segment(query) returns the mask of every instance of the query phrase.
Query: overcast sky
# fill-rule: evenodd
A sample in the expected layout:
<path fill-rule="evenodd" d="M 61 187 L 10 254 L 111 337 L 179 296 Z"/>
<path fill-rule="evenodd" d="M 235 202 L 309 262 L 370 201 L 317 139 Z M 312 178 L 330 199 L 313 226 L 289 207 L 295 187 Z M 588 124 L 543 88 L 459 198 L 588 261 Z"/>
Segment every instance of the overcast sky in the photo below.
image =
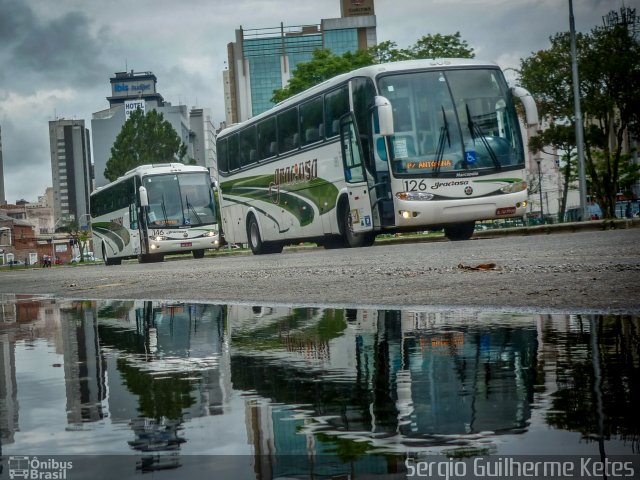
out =
<path fill-rule="evenodd" d="M 55 118 L 83 119 L 89 129 L 92 113 L 108 108 L 106 97 L 110 95 L 109 78 L 118 70 L 152 71 L 158 78 L 157 90 L 171 103 L 211 108 L 216 126 L 224 119 L 222 74 L 226 61 L 226 45 L 235 39 L 234 30 L 241 25 L 248 29 L 290 25 L 317 24 L 323 18 L 334 18 L 340 15 L 340 0 L 293 1 L 285 0 L 0 0 L 0 114 L 6 197 L 10 204 L 21 198 L 34 202 L 52 184 L 47 123 Z M 550 36 L 569 29 L 568 0 L 375 0 L 378 42 L 393 40 L 403 49 L 425 34 L 451 34 L 458 31 L 474 50 L 478 59 L 495 61 L 504 68 L 518 66 L 521 59 L 538 50 L 548 48 Z M 601 23 L 603 15 L 622 6 L 622 0 L 573 0 L 576 30 L 587 32 Z"/>

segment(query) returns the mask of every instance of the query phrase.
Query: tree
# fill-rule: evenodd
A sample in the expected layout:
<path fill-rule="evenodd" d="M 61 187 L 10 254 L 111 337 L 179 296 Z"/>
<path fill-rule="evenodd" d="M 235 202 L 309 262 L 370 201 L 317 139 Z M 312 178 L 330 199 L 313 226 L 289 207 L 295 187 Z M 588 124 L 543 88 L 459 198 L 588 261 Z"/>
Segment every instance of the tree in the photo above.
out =
<path fill-rule="evenodd" d="M 576 178 L 577 162 L 574 157 L 576 152 L 575 143 L 575 130 L 572 124 L 566 124 L 552 123 L 548 128 L 531 138 L 529 145 L 529 149 L 533 152 L 542 152 L 557 157 L 558 150 L 565 153 L 561 156 L 564 162 L 561 161 L 563 177 L 563 188 L 560 205 L 558 213 L 558 218 L 561 223 L 565 216 L 569 186 Z M 545 148 L 550 146 L 553 150 L 551 152 Z M 529 193 L 535 193 L 531 188 Z"/>
<path fill-rule="evenodd" d="M 80 228 L 78 221 L 74 219 L 67 222 L 67 223 L 60 227 L 60 230 L 66 232 L 69 236 L 74 244 L 78 246 L 79 254 L 79 261 L 84 263 L 84 254 L 86 247 L 87 241 L 89 240 L 90 236 L 89 230 L 84 230 Z"/>
<path fill-rule="evenodd" d="M 111 149 L 111 156 L 107 162 L 104 174 L 106 178 L 112 181 L 128 171 L 140 165 L 175 161 L 182 162 L 186 154 L 187 148 L 169 122 L 165 120 L 162 113 L 152 110 L 146 114 L 139 110 L 134 110 L 129 118 L 124 124 Z"/>
<path fill-rule="evenodd" d="M 287 86 L 281 89 L 274 90 L 272 100 L 275 104 L 281 101 L 335 76 L 363 66 L 371 65 L 373 62 L 371 57 L 367 51 L 360 50 L 355 53 L 347 52 L 341 56 L 337 56 L 327 49 L 316 49 L 312 55 L 312 59 L 308 62 L 302 62 L 298 64 Z"/>
<path fill-rule="evenodd" d="M 474 58 L 475 55 L 473 50 L 466 41 L 461 39 L 460 31 L 454 34 L 444 35 L 439 34 L 422 36 L 413 46 L 409 48 L 410 58 L 420 59 L 435 58 Z"/>
<path fill-rule="evenodd" d="M 465 58 L 474 58 L 473 49 L 468 46 L 467 42 L 461 39 L 460 32 L 450 35 L 427 35 L 422 37 L 413 45 L 406 49 L 398 49 L 396 42 L 386 41 L 365 50 L 359 50 L 355 53 L 347 52 L 341 56 L 336 55 L 327 50 L 314 50 L 312 59 L 308 62 L 302 62 L 298 64 L 286 87 L 274 90 L 272 101 L 277 103 L 337 75 L 368 65 L 411 59 L 436 58 L 448 58 L 452 57 Z"/>
<path fill-rule="evenodd" d="M 629 169 L 634 170 L 633 166 L 620 167 L 625 158 L 623 150 L 625 134 L 631 132 L 638 133 L 640 105 L 640 46 L 632 28 L 624 22 L 593 29 L 590 34 L 576 35 L 577 58 L 580 80 L 580 93 L 585 135 L 585 154 L 586 172 L 590 180 L 591 193 L 598 201 L 606 218 L 613 218 L 622 172 Z M 549 124 L 558 119 L 574 120 L 570 43 L 569 33 L 559 33 L 550 39 L 552 48 L 539 51 L 521 61 L 520 84 L 530 91 L 538 103 L 540 114 Z"/>

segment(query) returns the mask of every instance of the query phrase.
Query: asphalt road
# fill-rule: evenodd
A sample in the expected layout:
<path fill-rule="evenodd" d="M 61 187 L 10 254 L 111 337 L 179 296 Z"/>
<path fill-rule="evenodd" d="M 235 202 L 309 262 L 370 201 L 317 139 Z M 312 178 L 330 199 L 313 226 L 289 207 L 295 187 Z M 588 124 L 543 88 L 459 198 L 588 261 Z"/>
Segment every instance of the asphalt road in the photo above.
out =
<path fill-rule="evenodd" d="M 287 249 L 281 254 L 259 256 L 245 255 L 208 256 L 201 260 L 185 259 L 157 264 L 139 264 L 132 262 L 110 267 L 98 265 L 0 272 L 0 293 L 43 294 L 76 299 L 120 299 L 185 300 L 230 303 L 348 306 L 399 308 L 488 308 L 501 310 L 590 313 L 591 312 L 640 314 L 640 227 L 621 230 L 593 231 L 544 235 L 480 238 L 465 242 L 437 242 L 402 244 L 378 244 L 369 248 L 334 250 L 312 249 Z"/>

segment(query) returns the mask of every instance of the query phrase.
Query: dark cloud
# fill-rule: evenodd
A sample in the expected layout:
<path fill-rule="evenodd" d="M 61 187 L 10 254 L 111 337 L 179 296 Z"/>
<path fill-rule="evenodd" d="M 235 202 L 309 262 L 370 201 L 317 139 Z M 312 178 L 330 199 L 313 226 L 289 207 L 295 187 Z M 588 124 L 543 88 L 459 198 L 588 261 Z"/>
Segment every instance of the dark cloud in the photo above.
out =
<path fill-rule="evenodd" d="M 20 1 L 8 0 L 0 0 L 0 44 L 5 45 L 13 43 L 17 38 L 21 38 L 29 31 L 35 20 L 33 13 L 27 5 Z"/>
<path fill-rule="evenodd" d="M 29 8 L 21 2 L 9 0 L 0 0 L 0 35 L 5 49 L 4 60 L 16 70 L 16 78 L 24 82 L 24 75 L 47 78 L 48 83 L 62 80 L 80 86 L 92 84 L 103 77 L 107 68 L 101 61 L 102 46 L 106 34 L 104 29 L 100 31 L 100 39 L 91 32 L 91 21 L 86 14 L 77 11 L 69 12 L 58 18 L 46 21 L 37 19 Z"/>

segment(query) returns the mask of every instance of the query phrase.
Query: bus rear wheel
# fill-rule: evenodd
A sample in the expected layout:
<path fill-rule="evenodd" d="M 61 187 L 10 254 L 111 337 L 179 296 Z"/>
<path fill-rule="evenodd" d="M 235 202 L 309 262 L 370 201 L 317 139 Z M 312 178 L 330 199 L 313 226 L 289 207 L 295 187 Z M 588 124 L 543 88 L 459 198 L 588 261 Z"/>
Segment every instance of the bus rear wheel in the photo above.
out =
<path fill-rule="evenodd" d="M 109 258 L 106 252 L 106 249 L 103 242 L 102 247 L 102 252 L 104 264 L 107 266 L 118 265 L 122 264 L 121 263 L 121 259 L 115 259 Z"/>
<path fill-rule="evenodd" d="M 255 217 L 252 213 L 247 220 L 247 237 L 249 246 L 253 254 L 256 255 L 278 253 L 282 252 L 284 245 L 282 242 L 264 242 L 261 237 L 259 227 Z"/>
<path fill-rule="evenodd" d="M 472 237 L 474 230 L 476 222 L 472 221 L 453 225 L 444 226 L 444 233 L 446 237 L 451 241 L 459 241 L 468 240 Z"/>
<path fill-rule="evenodd" d="M 251 250 L 254 255 L 259 255 L 264 253 L 264 245 L 260 234 L 259 227 L 257 221 L 253 215 L 250 216 L 247 222 L 247 237 L 249 246 Z"/>

